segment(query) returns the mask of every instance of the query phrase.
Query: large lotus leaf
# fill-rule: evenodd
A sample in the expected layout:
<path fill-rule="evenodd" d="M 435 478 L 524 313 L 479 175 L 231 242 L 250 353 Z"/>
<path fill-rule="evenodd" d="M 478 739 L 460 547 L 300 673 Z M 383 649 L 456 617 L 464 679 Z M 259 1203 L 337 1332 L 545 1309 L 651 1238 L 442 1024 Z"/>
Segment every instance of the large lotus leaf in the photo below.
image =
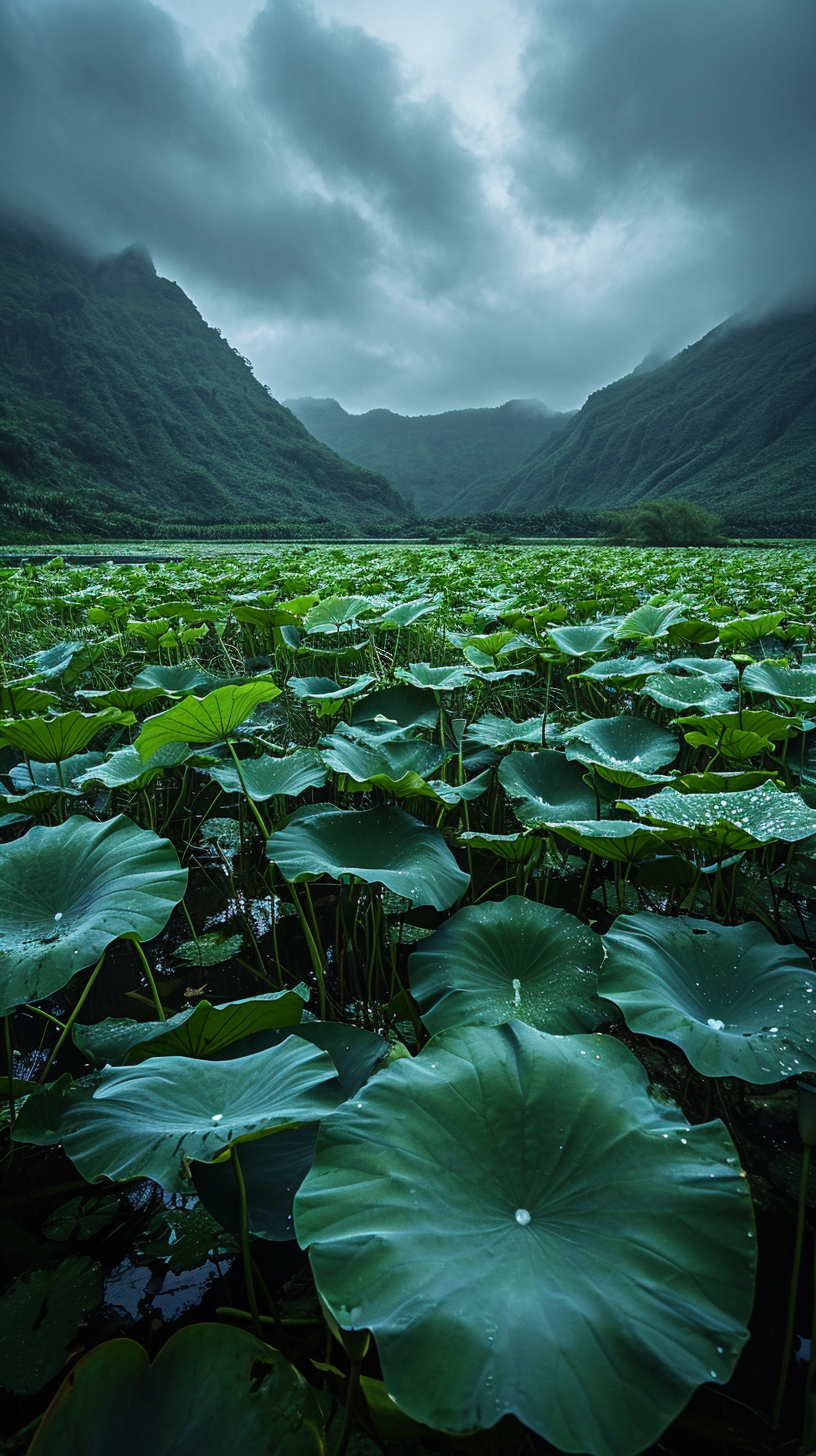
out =
<path fill-rule="evenodd" d="M 29 758 L 46 762 L 57 762 L 81 753 L 102 729 L 116 723 L 135 722 L 133 714 L 126 714 L 115 708 L 109 708 L 88 715 L 75 710 L 49 717 L 0 721 L 0 741 L 23 752 Z"/>
<path fill-rule="evenodd" d="M 670 627 L 681 621 L 685 614 L 685 608 L 677 603 L 669 603 L 662 606 L 644 604 L 629 613 L 616 629 L 614 635 L 617 640 L 652 639 L 667 635 Z"/>
<path fill-rule="evenodd" d="M 118 1337 L 95 1348 L 73 1368 L 39 1426 L 28 1456 L 159 1456 L 221 1456 L 228 1450 L 246 1456 L 323 1456 L 322 1419 L 314 1391 L 279 1353 L 244 1330 L 221 1324 L 198 1323 L 179 1330 L 165 1343 L 152 1366 L 143 1347 L 135 1341 Z"/>
<path fill-rule="evenodd" d="M 101 1266 L 86 1257 L 71 1257 L 54 1266 L 34 1268 L 20 1276 L 0 1299 L 0 1386 L 19 1395 L 29 1395 L 42 1389 L 63 1368 L 80 1323 L 100 1302 L 104 1292 Z"/>
<path fill-rule="evenodd" d="M 417 621 L 437 610 L 442 605 L 443 599 L 440 595 L 432 597 L 424 597 L 392 605 L 379 617 L 374 619 L 373 624 L 381 626 L 400 628 L 413 625 Z"/>
<path fill-rule="evenodd" d="M 81 796 L 86 773 L 102 762 L 103 754 L 96 752 L 73 755 L 61 762 L 44 762 L 33 760 L 16 764 L 9 770 L 9 777 L 16 793 L 27 794 L 35 790 L 45 789 L 57 795 Z"/>
<path fill-rule="evenodd" d="M 304 630 L 309 634 L 320 632 L 337 632 L 350 630 L 362 614 L 371 610 L 378 604 L 374 598 L 361 596 L 337 596 L 327 598 L 312 607 L 305 616 L 303 622 Z"/>
<path fill-rule="evenodd" d="M 190 696 L 164 712 L 146 720 L 136 741 L 136 746 L 143 760 L 149 759 L 158 749 L 170 743 L 207 744 L 223 740 L 249 717 L 261 703 L 267 703 L 278 697 L 281 690 L 268 681 L 255 679 L 247 682 L 219 688 L 202 698 Z"/>
<path fill-rule="evenodd" d="M 731 927 L 686 917 L 673 919 L 647 912 L 619 917 L 604 939 L 606 954 L 600 981 L 603 994 L 620 1006 L 629 1027 L 638 1033 L 671 1041 L 682 1048 L 693 1067 L 707 1077 L 736 1077 L 754 1084 L 774 1083 L 805 1071 L 816 1072 L 816 975 L 809 957 L 797 947 L 778 945 L 763 926 L 753 922 Z"/>
<path fill-rule="evenodd" d="M 588 679 L 592 681 L 608 681 L 614 684 L 642 679 L 661 669 L 662 664 L 658 663 L 653 657 L 646 656 L 606 658 L 592 664 L 574 676 L 580 679 Z"/>
<path fill-rule="evenodd" d="M 743 680 L 744 687 L 750 692 L 772 696 L 785 701 L 812 705 L 816 703 L 816 671 L 792 668 L 784 662 L 769 661 L 749 665 L 745 669 Z"/>
<path fill-rule="evenodd" d="M 195 661 L 176 665 L 152 664 L 142 669 L 134 679 L 131 685 L 134 690 L 153 689 L 159 694 L 170 696 L 184 696 L 205 690 L 209 692 L 223 684 L 223 679 L 212 673 Z"/>
<path fill-rule="evenodd" d="M 716 642 L 718 634 L 716 626 L 702 618 L 691 617 L 674 624 L 669 630 L 669 636 L 672 641 L 693 644 L 706 644 Z"/>
<path fill-rule="evenodd" d="M 737 693 L 724 690 L 712 679 L 699 675 L 691 675 L 684 677 L 666 672 L 650 675 L 641 691 L 641 696 L 650 698 L 661 706 L 678 713 L 694 707 L 713 713 L 727 713 L 737 704 Z"/>
<path fill-rule="evenodd" d="M 44 1145 L 60 1143 L 86 1181 L 150 1177 L 172 1192 L 190 1191 L 185 1175 L 190 1161 L 211 1162 L 236 1142 L 268 1134 L 288 1125 L 320 1120 L 342 1101 L 333 1063 L 326 1053 L 291 1034 L 283 1043 L 251 1056 L 219 1062 L 177 1056 L 153 1057 L 130 1068 L 105 1068 L 75 1084 L 66 1077 L 24 1102 L 13 1132 L 18 1141 Z"/>
<path fill-rule="evenodd" d="M 292 1215 L 294 1197 L 313 1162 L 318 1123 L 311 1123 L 242 1145 L 240 1152 L 241 1168 L 246 1192 L 249 1233 L 275 1241 L 285 1241 L 294 1238 Z M 376 1034 L 337 1023 L 314 1022 L 299 1026 L 297 1035 L 326 1051 L 335 1065 L 344 1100 L 356 1095 L 378 1066 L 389 1056 L 390 1044 Z M 219 1163 L 194 1163 L 192 1172 L 196 1190 L 207 1209 L 224 1228 L 237 1233 L 239 1222 L 237 1187 L 231 1166 Z M 236 1050 L 243 1056 L 279 1042 L 286 1032 L 264 1032 L 247 1037 Z"/>
<path fill-rule="evenodd" d="M 567 760 L 563 754 L 552 749 L 535 753 L 517 752 L 506 755 L 498 769 L 499 780 L 509 796 L 520 801 L 514 805 L 514 811 L 521 822 L 527 825 L 552 825 L 565 820 L 580 819 L 596 811 L 595 793 L 584 781 L 581 769 Z"/>
<path fill-rule="evenodd" d="M 262 802 L 274 796 L 297 797 L 308 789 L 323 787 L 327 779 L 326 770 L 318 754 L 314 750 L 303 748 L 278 758 L 266 753 L 259 758 L 241 759 L 241 774 L 249 797 L 255 801 Z M 209 769 L 210 777 L 229 793 L 243 792 L 238 770 L 233 762 Z"/>
<path fill-rule="evenodd" d="M 526 831 L 515 834 L 499 834 L 464 831 L 458 835 L 458 842 L 468 849 L 486 851 L 507 862 L 518 864 L 524 863 L 531 858 L 538 859 L 544 842 L 540 836 Z"/>
<path fill-rule="evenodd" d="M 435 728 L 439 720 L 439 708 L 432 692 L 406 683 L 400 683 L 393 687 L 377 691 L 354 703 L 351 720 L 353 724 L 381 723 L 385 726 L 397 726 L 402 728 L 419 727 Z"/>
<path fill-rule="evenodd" d="M 656 854 L 669 836 L 666 830 L 619 820 L 602 820 L 598 821 L 572 821 L 554 826 L 558 834 L 568 841 L 602 858 L 622 863 L 631 863 Z"/>
<path fill-rule="evenodd" d="M 633 772 L 638 775 L 653 774 L 671 763 L 678 754 L 678 740 L 672 733 L 648 719 L 627 715 L 587 720 L 565 731 L 563 735 L 567 757 L 588 764 L 598 764 L 618 776 Z"/>
<path fill-rule="evenodd" d="M 376 681 L 372 674 L 363 674 L 346 686 L 342 686 L 330 678 L 318 677 L 290 677 L 287 681 L 287 687 L 299 698 L 319 704 L 319 712 L 325 715 L 338 711 L 345 700 L 359 696 Z"/>
<path fill-rule="evenodd" d="M 186 889 L 188 872 L 180 867 L 176 851 L 168 841 L 120 816 L 98 823 L 77 814 L 56 827 L 35 826 L 24 836 L 0 848 L 0 1011 L 55 993 L 79 971 L 94 963 L 114 938 L 127 935 L 147 942 L 160 933 Z"/>
<path fill-rule="evenodd" d="M 82 672 L 88 669 L 104 650 L 104 642 L 92 643 L 80 641 L 59 643 L 50 648 L 41 650 L 28 656 L 25 661 L 33 664 L 38 675 L 49 680 L 61 677 L 65 685 L 69 686 Z"/>
<path fill-rule="evenodd" d="M 678 723 L 685 727 L 698 727 L 700 734 L 685 734 L 687 740 L 697 746 L 710 745 L 721 749 L 729 734 L 750 736 L 767 744 L 786 740 L 802 728 L 802 719 L 795 717 L 788 717 L 768 711 L 744 710 L 740 712 L 725 712 L 701 717 L 686 715 L 678 718 Z"/>
<path fill-rule="evenodd" d="M 314 1165 L 295 1201 L 295 1232 L 309 1254 L 319 1293 L 341 1327 L 373 1331 L 387 1391 L 402 1410 L 431 1426 L 456 1431 L 493 1427 L 509 1412 L 561 1450 L 605 1456 L 629 1456 L 654 1442 L 702 1382 L 728 1380 L 744 1340 L 752 1301 L 754 1250 L 751 1199 L 730 1138 L 720 1121 L 690 1127 L 675 1106 L 654 1101 L 642 1066 L 620 1042 L 601 1035 L 551 1036 L 514 1021 L 501 1027 L 456 1027 L 438 1034 L 416 1058 L 398 1060 L 320 1127 Z"/>
<path fill-rule="evenodd" d="M 449 784 L 441 779 L 431 779 L 419 790 L 422 796 L 432 798 L 437 802 L 450 806 L 463 802 L 471 802 L 480 797 L 489 789 L 492 778 L 492 766 L 470 779 L 459 784 Z"/>
<path fill-rule="evenodd" d="M 725 688 L 737 684 L 739 675 L 737 666 L 730 658 L 677 657 L 661 665 L 661 671 L 673 674 L 686 674 L 709 677 Z"/>
<path fill-rule="evenodd" d="M 710 794 L 704 793 L 680 793 L 673 789 L 663 789 L 649 798 L 623 800 L 618 805 L 656 824 L 680 827 L 710 837 L 709 831 L 725 832 L 731 853 L 777 839 L 794 843 L 816 833 L 816 812 L 808 807 L 797 793 L 780 790 L 772 781 L 753 789 Z"/>
<path fill-rule="evenodd" d="M 442 666 L 434 667 L 427 663 L 411 663 L 409 669 L 397 668 L 396 675 L 402 682 L 420 689 L 431 689 L 434 693 L 452 691 L 467 684 L 474 675 L 474 668 L 461 666 Z"/>
<path fill-rule="evenodd" d="M 465 741 L 494 749 L 510 748 L 517 743 L 528 743 L 541 746 L 544 740 L 545 725 L 543 716 L 530 718 L 516 723 L 512 719 L 487 713 L 469 725 L 465 734 Z"/>
<path fill-rule="evenodd" d="M 335 735 L 324 740 L 322 748 L 323 760 L 333 772 L 351 779 L 361 790 L 373 783 L 392 792 L 399 781 L 409 774 L 424 780 L 451 756 L 438 745 L 421 739 L 385 741 L 374 747 L 359 743 L 346 736 Z"/>
<path fill-rule="evenodd" d="M 540 1030 L 560 1034 L 593 1031 L 610 1016 L 597 998 L 597 981 L 603 953 L 601 939 L 566 911 L 539 904 L 517 895 L 503 900 L 465 907 L 455 914 L 411 955 L 408 966 L 411 992 L 418 1005 L 424 1023 L 432 1034 L 454 1025 L 491 1025 L 517 1018 Z"/>
<path fill-rule="evenodd" d="M 292 1028 L 300 1023 L 305 993 L 299 990 L 265 993 L 256 997 L 214 1006 L 206 1000 L 163 1021 L 138 1022 L 130 1019 L 109 1019 L 90 1025 L 75 1024 L 73 1034 L 76 1044 L 95 1061 L 116 1065 L 132 1065 L 154 1056 L 187 1056 L 197 1058 L 209 1057 L 254 1033 L 274 1028 Z M 234 1051 L 231 1056 L 245 1055 L 243 1051 Z"/>
<path fill-rule="evenodd" d="M 327 874 L 336 879 L 351 877 L 370 883 L 379 883 L 419 905 L 431 905 L 440 911 L 448 908 L 465 892 L 470 877 L 460 869 L 441 835 L 392 804 L 365 810 L 336 810 L 315 814 L 307 808 L 292 815 L 285 828 L 271 835 L 266 846 L 267 855 L 290 882 Z"/>
<path fill-rule="evenodd" d="M 548 629 L 547 634 L 560 652 L 570 657 L 579 658 L 588 655 L 600 655 L 613 633 L 613 629 L 610 625 L 596 624 L 582 625 Z"/>
<path fill-rule="evenodd" d="M 723 645 L 733 646 L 758 642 L 763 638 L 772 634 L 782 621 L 785 614 L 781 612 L 765 612 L 742 616 L 719 624 L 718 630 L 720 641 Z"/>
<path fill-rule="evenodd" d="M 131 711 L 144 707 L 147 703 L 164 694 L 159 687 L 131 687 L 124 688 L 94 689 L 81 690 L 76 694 L 87 701 L 91 708 L 96 709 L 107 707 L 114 707 L 122 710 Z"/>
<path fill-rule="evenodd" d="M 103 762 L 99 762 L 88 768 L 77 778 L 77 786 L 83 789 L 90 786 L 99 785 L 112 789 L 123 787 L 143 789 L 157 777 L 172 768 L 178 767 L 191 757 L 191 751 L 186 744 L 173 743 L 165 745 L 144 761 L 134 745 L 129 745 L 118 750 Z"/>
<path fill-rule="evenodd" d="M 37 686 L 33 686 L 26 682 L 12 682 L 0 684 L 0 714 L 4 717 L 16 717 L 23 713 L 31 712 L 36 713 L 59 707 L 59 699 L 57 695 Z"/>

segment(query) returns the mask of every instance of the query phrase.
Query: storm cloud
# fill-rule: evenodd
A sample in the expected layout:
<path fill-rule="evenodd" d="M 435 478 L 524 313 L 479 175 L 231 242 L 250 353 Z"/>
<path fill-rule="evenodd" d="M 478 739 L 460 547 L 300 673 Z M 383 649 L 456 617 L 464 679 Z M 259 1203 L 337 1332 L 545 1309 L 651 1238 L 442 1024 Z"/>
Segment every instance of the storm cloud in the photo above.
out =
<path fill-rule="evenodd" d="M 481 53 L 507 57 L 510 36 L 515 62 L 488 98 L 484 67 L 469 78 L 461 8 L 438 0 L 433 21 L 447 28 L 452 81 L 446 88 L 422 34 L 427 0 L 386 8 L 416 16 L 415 33 L 395 37 L 364 2 L 277 0 L 243 9 L 241 29 L 208 45 L 207 8 L 182 0 L 0 0 L 0 206 L 56 224 L 99 253 L 139 241 L 253 363 L 277 396 L 333 395 L 352 410 L 381 405 L 416 412 L 536 395 L 555 407 L 569 407 L 652 351 L 680 348 L 736 310 L 763 310 L 813 291 L 814 90 L 809 73 L 816 19 L 811 0 L 690 0 L 682 7 L 644 0 L 506 0 L 476 9 Z M 463 32 L 461 65 L 455 60 L 458 29 Z"/>

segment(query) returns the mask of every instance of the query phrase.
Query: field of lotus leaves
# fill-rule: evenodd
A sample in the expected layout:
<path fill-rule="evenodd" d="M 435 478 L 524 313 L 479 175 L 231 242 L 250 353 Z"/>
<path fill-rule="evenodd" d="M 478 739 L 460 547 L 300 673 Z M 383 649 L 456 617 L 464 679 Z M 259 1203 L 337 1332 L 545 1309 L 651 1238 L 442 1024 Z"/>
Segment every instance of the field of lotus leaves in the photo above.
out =
<path fill-rule="evenodd" d="M 0 569 L 0 1010 L 4 1031 L 0 1124 L 0 1451 L 8 1456 L 222 1456 L 415 1453 L 796 1453 L 816 1446 L 815 1243 L 816 1039 L 816 558 L 811 551 L 291 547 L 255 553 L 77 566 L 63 559 Z"/>

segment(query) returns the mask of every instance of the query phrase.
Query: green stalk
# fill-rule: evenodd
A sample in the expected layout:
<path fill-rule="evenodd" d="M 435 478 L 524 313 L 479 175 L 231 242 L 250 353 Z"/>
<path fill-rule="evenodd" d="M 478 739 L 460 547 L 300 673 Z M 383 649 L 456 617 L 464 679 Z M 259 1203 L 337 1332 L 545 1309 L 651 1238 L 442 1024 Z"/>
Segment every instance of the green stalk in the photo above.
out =
<path fill-rule="evenodd" d="M 253 1263 L 249 1245 L 246 1191 L 238 1153 L 237 1145 L 233 1144 L 230 1149 L 230 1157 L 238 1192 L 239 1214 L 239 1238 L 242 1255 L 243 1270 L 254 1333 L 258 1339 L 262 1339 L 262 1330 L 253 1276 Z"/>
<path fill-rule="evenodd" d="M 321 956 L 299 898 L 295 884 L 288 881 L 290 888 L 295 908 L 303 931 L 313 968 L 318 981 L 320 1008 L 320 1019 L 325 1021 L 326 1013 L 326 995 L 324 969 Z"/>
<path fill-rule="evenodd" d="M 162 1005 L 154 977 L 139 939 L 135 936 L 132 942 L 139 958 L 153 998 L 159 1020 L 163 1022 L 167 1019 Z"/>
<path fill-rule="evenodd" d="M 104 950 L 90 976 L 76 1004 L 65 1023 L 58 1039 L 47 1060 L 39 1081 L 43 1081 L 62 1046 L 69 1035 L 72 1027 L 78 1016 L 102 967 L 105 957 Z"/>
<path fill-rule="evenodd" d="M 350 1361 L 350 1373 L 346 1393 L 344 1422 L 339 1444 L 335 1456 L 346 1456 L 353 1427 L 353 1419 L 352 1412 L 356 1396 L 359 1389 L 361 1368 L 361 1361 Z"/>
<path fill-rule="evenodd" d="M 4 1033 L 8 1079 L 8 1099 L 10 1132 L 13 1137 L 16 1118 L 14 1083 L 14 1062 L 10 1014 L 5 1014 L 4 1019 Z"/>
<path fill-rule="evenodd" d="M 265 841 L 269 839 L 269 833 L 257 806 L 249 795 L 243 774 L 241 764 L 232 742 L 228 739 L 227 744 L 234 762 L 244 796 Z"/>
<path fill-rule="evenodd" d="M 773 1430 L 777 1431 L 781 1418 L 784 1402 L 792 1344 L 796 1299 L 800 1268 L 807 1193 L 807 1181 L 810 1158 L 810 1148 L 806 1145 L 803 1149 L 794 1251 L 788 1302 L 785 1339 L 772 1424 Z"/>

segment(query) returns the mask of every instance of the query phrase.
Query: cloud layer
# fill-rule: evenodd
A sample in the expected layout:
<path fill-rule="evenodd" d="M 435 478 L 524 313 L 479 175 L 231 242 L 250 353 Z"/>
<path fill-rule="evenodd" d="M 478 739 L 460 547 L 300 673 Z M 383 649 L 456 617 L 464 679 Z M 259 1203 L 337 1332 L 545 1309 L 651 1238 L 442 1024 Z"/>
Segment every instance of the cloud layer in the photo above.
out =
<path fill-rule="evenodd" d="M 162 7 L 143 0 L 0 0 L 0 203 L 48 219 L 100 252 L 140 241 L 255 364 L 276 395 L 331 394 L 352 410 L 380 404 L 415 412 L 536 395 L 556 407 L 569 407 L 651 351 L 681 347 L 736 309 L 768 307 L 813 289 L 814 90 L 808 73 L 816 20 L 811 0 L 689 0 L 681 7 L 640 0 L 507 0 L 495 22 L 518 24 L 518 83 L 480 131 L 476 82 L 463 109 L 463 74 L 445 97 L 422 85 L 421 66 L 381 36 L 349 22 L 349 1 L 268 0 L 233 49 L 206 51 Z"/>

